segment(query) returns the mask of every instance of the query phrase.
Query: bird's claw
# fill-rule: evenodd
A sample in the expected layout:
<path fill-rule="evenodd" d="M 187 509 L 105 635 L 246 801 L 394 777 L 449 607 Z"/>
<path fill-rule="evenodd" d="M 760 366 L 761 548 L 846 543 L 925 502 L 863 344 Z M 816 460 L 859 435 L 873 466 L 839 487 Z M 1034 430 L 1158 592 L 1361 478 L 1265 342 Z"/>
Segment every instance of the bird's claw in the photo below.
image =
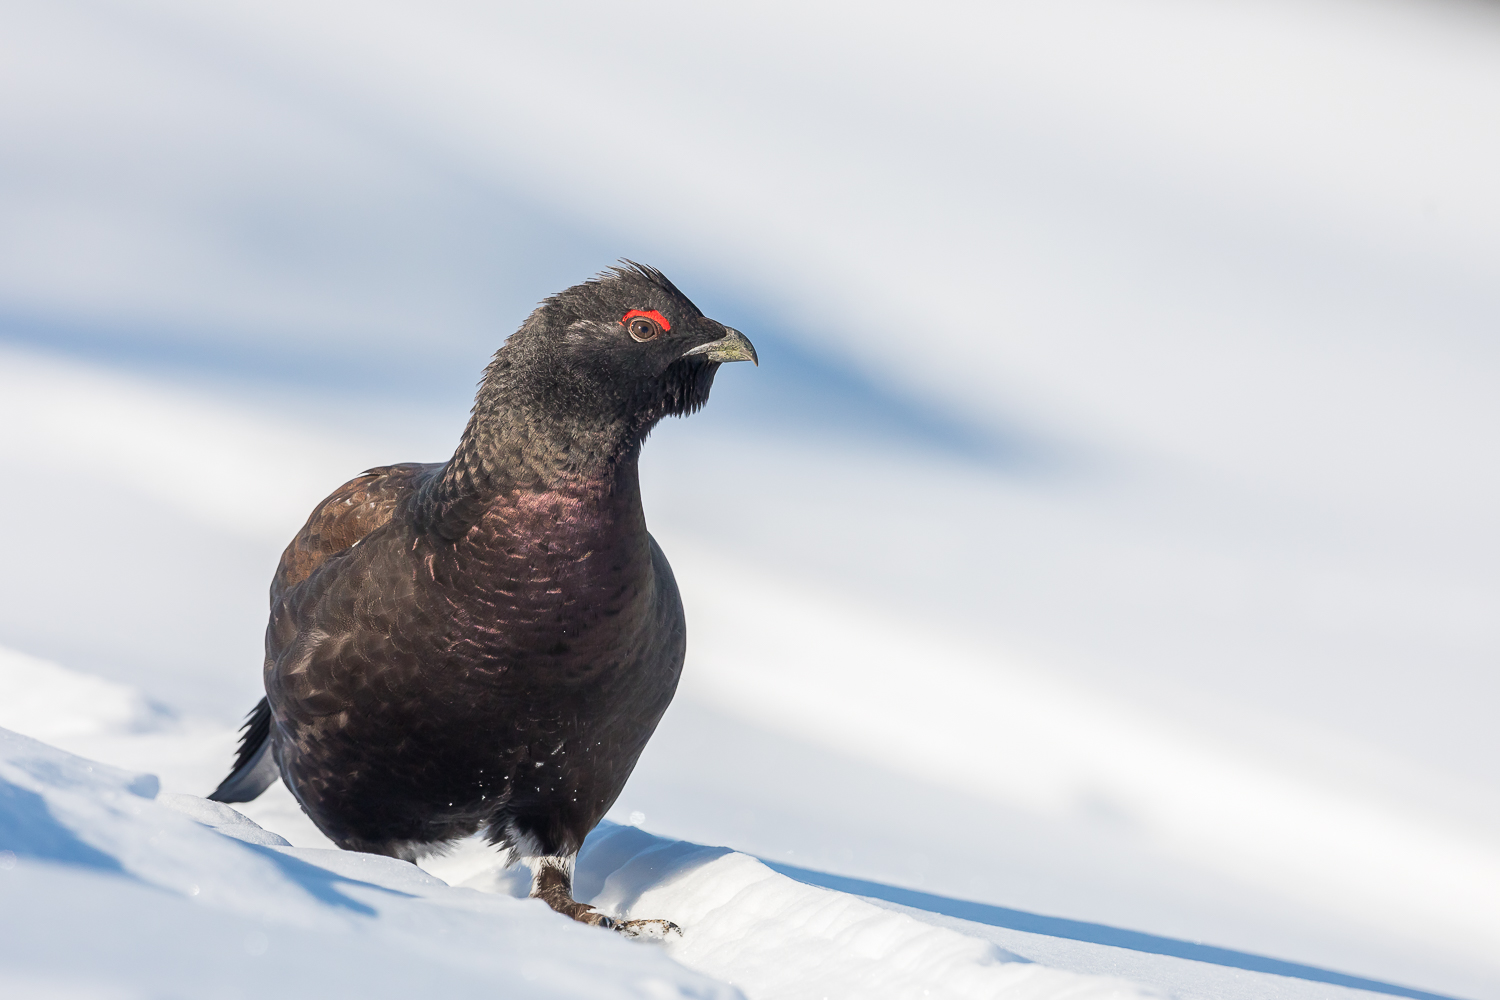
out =
<path fill-rule="evenodd" d="M 627 937 L 658 941 L 665 940 L 668 935 L 675 934 L 680 938 L 683 933 L 680 927 L 671 921 L 659 919 L 636 919 L 613 924 L 615 930 Z"/>
<path fill-rule="evenodd" d="M 619 922 L 603 913 L 590 909 L 584 909 L 573 915 L 575 920 L 590 926 L 595 926 L 605 929 L 617 929 Z"/>

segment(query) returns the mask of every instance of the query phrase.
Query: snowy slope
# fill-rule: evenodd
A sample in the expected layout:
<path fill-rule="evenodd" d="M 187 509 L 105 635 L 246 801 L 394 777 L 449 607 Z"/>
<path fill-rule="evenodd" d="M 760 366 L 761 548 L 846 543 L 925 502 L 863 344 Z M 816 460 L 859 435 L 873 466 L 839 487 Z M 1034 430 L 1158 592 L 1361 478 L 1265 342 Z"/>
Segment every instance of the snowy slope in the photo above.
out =
<path fill-rule="evenodd" d="M 848 881 L 766 863 L 741 853 L 656 837 L 630 825 L 602 824 L 579 858 L 577 894 L 614 916 L 670 918 L 685 930 L 660 946 L 630 942 L 568 922 L 525 896 L 524 881 L 466 873 L 492 891 L 455 888 L 410 864 L 322 847 L 297 847 L 227 806 L 161 787 L 155 776 L 117 770 L 3 729 L 0 733 L 0 984 L 23 996 L 263 995 L 312 996 L 351 990 L 378 997 L 442 990 L 446 995 L 705 997 L 745 995 L 752 998 L 872 997 L 1121 998 L 1149 996 L 1335 998 L 1356 995 L 1360 985 L 1420 998 L 1432 995 L 1268 961 L 1272 974 L 1245 969 L 1247 955 L 1203 961 L 995 926 L 910 905 L 921 898 L 870 883 L 854 883 L 856 895 L 818 885 Z M 118 754 L 159 755 L 164 761 L 200 749 L 181 724 L 156 724 L 168 741 L 151 743 L 141 731 L 140 697 L 127 687 L 87 678 L 36 659 L 0 650 L 0 683 L 30 692 L 24 710 L 34 729 Z M 274 816 L 291 801 L 279 784 L 260 809 Z M 443 859 L 433 867 L 465 874 L 462 860 Z M 78 691 L 91 691 L 90 712 L 79 710 Z"/>
<path fill-rule="evenodd" d="M 160 793 L 156 777 L 115 770 L 4 730 L 0 735 L 0 885 L 6 917 L 0 956 L 0 981 L 29 996 L 117 992 L 121 995 L 326 995 L 331 987 L 380 997 L 441 990 L 445 995 L 731 997 L 735 991 L 684 971 L 682 964 L 741 986 L 752 996 L 879 996 L 1123 998 L 1146 995 L 1124 983 L 1084 977 L 1026 962 L 982 939 L 955 933 L 835 892 L 800 884 L 744 855 L 658 840 L 628 828 L 610 827 L 593 838 L 579 869 L 579 893 L 612 914 L 665 916 L 688 929 L 665 951 L 582 927 L 527 899 L 451 887 L 406 863 L 327 848 L 295 848 L 228 807 L 182 793 Z M 6 680 L 29 677 L 33 690 L 82 686 L 57 667 L 6 655 Z M 85 915 L 75 911 L 83 895 L 92 900 Z"/>
<path fill-rule="evenodd" d="M 8 732 L 0 735 L 5 800 L 3 878 L 5 929 L 0 977 L 10 996 L 315 995 L 353 991 L 381 996 L 407 996 L 435 989 L 466 995 L 585 996 L 733 996 L 735 992 L 688 973 L 655 952 L 606 935 L 589 935 L 567 921 L 546 919 L 539 904 L 451 889 L 408 864 L 334 851 L 299 851 L 225 807 L 190 796 L 157 795 L 157 780 L 88 762 Z"/>

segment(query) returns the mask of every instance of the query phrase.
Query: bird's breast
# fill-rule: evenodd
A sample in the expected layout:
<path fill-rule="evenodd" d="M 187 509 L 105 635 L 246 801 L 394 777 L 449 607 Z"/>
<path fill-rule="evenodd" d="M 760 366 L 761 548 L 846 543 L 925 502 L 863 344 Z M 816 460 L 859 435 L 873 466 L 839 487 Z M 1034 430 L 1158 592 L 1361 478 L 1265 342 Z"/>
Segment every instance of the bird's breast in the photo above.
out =
<path fill-rule="evenodd" d="M 568 493 L 529 494 L 493 508 L 461 539 L 444 545 L 423 568 L 445 595 L 456 627 L 509 658 L 530 657 L 537 670 L 572 676 L 604 669 L 630 650 L 638 633 L 647 632 L 657 616 L 650 540 L 639 512 Z"/>

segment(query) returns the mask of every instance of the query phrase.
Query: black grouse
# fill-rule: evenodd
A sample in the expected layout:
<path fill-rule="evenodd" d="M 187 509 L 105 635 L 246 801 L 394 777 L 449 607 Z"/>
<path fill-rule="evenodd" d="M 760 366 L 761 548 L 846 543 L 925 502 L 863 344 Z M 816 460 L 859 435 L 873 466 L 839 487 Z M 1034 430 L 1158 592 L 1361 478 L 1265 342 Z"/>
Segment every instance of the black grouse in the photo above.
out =
<path fill-rule="evenodd" d="M 744 335 L 706 317 L 658 270 L 629 262 L 543 302 L 493 356 L 457 450 L 446 463 L 395 465 L 368 470 L 324 499 L 283 553 L 271 586 L 264 672 L 266 696 L 250 715 L 233 772 L 210 797 L 221 802 L 249 802 L 280 776 L 316 825 L 342 848 L 415 860 L 477 832 L 532 869 L 532 895 L 586 924 L 616 924 L 572 897 L 573 861 L 585 837 L 613 804 L 675 692 L 685 654 L 685 615 L 669 564 L 645 526 L 637 461 L 645 436 L 666 415 L 686 415 L 705 405 L 719 363 L 758 359 Z M 631 921 L 618 928 L 632 934 L 664 929 L 660 921 Z"/>

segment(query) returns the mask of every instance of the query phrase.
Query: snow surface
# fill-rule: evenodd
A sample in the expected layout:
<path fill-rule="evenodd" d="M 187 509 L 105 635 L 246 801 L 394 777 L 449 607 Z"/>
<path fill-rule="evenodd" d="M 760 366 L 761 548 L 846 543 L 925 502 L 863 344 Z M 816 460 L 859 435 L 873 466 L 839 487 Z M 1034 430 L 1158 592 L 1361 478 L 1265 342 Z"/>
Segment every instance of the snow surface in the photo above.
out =
<path fill-rule="evenodd" d="M 319 497 L 362 467 L 448 454 L 485 358 L 535 300 L 624 254 L 664 267 L 706 310 L 754 338 L 764 366 L 722 373 L 707 411 L 655 433 L 642 467 L 649 519 L 683 583 L 692 633 L 685 687 L 610 818 L 697 845 L 726 844 L 780 872 L 1066 971 L 1111 974 L 1187 996 L 1327 996 L 1351 989 L 1500 998 L 1500 614 L 1500 462 L 1500 341 L 1500 16 L 1492 5 L 1453 0 L 864 5 L 853 19 L 843 3 L 507 5 L 435 2 L 14 0 L 0 38 L 0 458 L 6 468 L 0 645 L 10 647 L 0 725 L 192 796 L 214 786 L 257 689 L 266 584 L 280 548 Z M 327 846 L 279 788 L 245 813 L 302 850 Z M 94 876 L 53 866 L 49 903 L 59 928 L 85 921 Z M 114 989 L 149 993 L 169 945 L 154 936 L 120 955 Z M 30 964 L 33 991 L 62 990 L 71 957 Z"/>
<path fill-rule="evenodd" d="M 226 807 L 184 794 L 158 796 L 157 779 L 96 764 L 8 732 L 0 733 L 6 853 L 0 859 L 5 928 L 0 976 L 9 996 L 220 996 L 423 995 L 434 989 L 469 995 L 652 997 L 733 997 L 735 991 L 688 972 L 655 950 L 635 947 L 611 935 L 589 935 L 571 921 L 547 919 L 541 904 L 451 888 L 410 865 L 379 857 L 295 848 Z"/>
<path fill-rule="evenodd" d="M 441 992 L 446 995 L 700 997 L 979 997 L 1083 1000 L 1164 995 L 1326 997 L 1353 995 L 1357 981 L 1318 983 L 993 926 L 817 884 L 821 876 L 765 862 L 740 852 L 657 837 L 634 826 L 606 822 L 590 837 L 579 859 L 575 892 L 612 916 L 671 919 L 685 930 L 659 945 L 637 943 L 575 924 L 525 896 L 527 883 L 445 857 L 429 867 L 467 875 L 462 885 L 486 884 L 486 892 L 447 883 L 408 863 L 324 847 L 297 847 L 229 806 L 161 787 L 158 778 L 101 764 L 0 728 L 0 922 L 0 982 L 12 996 L 258 996 L 271 989 L 290 998 L 357 991 L 375 997 Z M 35 729 L 118 753 L 142 741 L 140 697 L 128 688 L 79 675 L 35 658 L 0 650 L 0 682 L 30 693 L 24 708 Z M 289 796 L 279 784 L 268 801 L 248 807 L 286 818 Z M 180 747 L 134 747 L 136 753 L 197 753 L 200 746 L 185 732 Z M 92 691 L 93 712 L 84 716 L 72 694 Z"/>
<path fill-rule="evenodd" d="M 1148 995 L 1127 983 L 1069 973 L 1031 963 L 982 939 L 937 926 L 845 894 L 795 881 L 744 854 L 659 839 L 636 829 L 607 825 L 592 837 L 578 867 L 578 894 L 614 916 L 669 918 L 687 930 L 660 949 L 583 927 L 524 897 L 452 887 L 403 861 L 324 848 L 298 848 L 227 806 L 185 793 L 161 793 L 157 777 L 116 770 L 5 730 L 0 731 L 0 870 L 5 916 L 0 979 L 21 995 L 127 995 L 318 996 L 333 992 L 389 997 L 441 991 L 444 995 L 730 997 L 737 991 L 686 971 L 685 966 L 740 987 L 750 996 L 868 996 L 1129 998 Z M 50 664 L 5 654 L 5 679 L 62 695 L 87 683 Z M 93 732 L 121 729 L 104 712 Z M 127 706 L 132 696 L 118 687 L 114 709 Z M 71 913 L 86 895 L 86 914 Z"/>

